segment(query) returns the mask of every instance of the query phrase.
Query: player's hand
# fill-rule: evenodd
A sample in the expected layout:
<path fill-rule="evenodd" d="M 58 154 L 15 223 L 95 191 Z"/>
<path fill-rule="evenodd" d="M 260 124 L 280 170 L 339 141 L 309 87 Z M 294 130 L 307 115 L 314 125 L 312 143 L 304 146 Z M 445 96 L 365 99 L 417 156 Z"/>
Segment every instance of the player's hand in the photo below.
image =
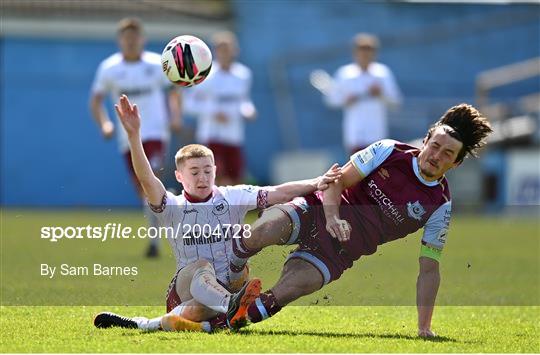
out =
<path fill-rule="evenodd" d="M 337 238 L 341 242 L 348 241 L 350 238 L 351 228 L 350 224 L 346 220 L 340 219 L 336 216 L 335 216 L 327 221 L 326 228 L 327 230 L 333 238 Z"/>
<path fill-rule="evenodd" d="M 317 185 L 316 184 L 317 190 L 322 191 L 327 189 L 331 183 L 333 183 L 341 177 L 342 175 L 341 167 L 336 163 L 332 165 L 332 166 L 326 173 L 318 178 Z"/>
<path fill-rule="evenodd" d="M 227 116 L 222 112 L 218 112 L 215 116 L 217 122 L 222 123 L 227 123 L 229 120 Z"/>
<path fill-rule="evenodd" d="M 381 88 L 380 86 L 375 84 L 376 85 L 372 85 L 369 89 L 369 92 L 370 96 L 374 97 L 378 97 L 381 96 L 382 92 Z"/>
<path fill-rule="evenodd" d="M 240 112 L 243 117 L 248 120 L 253 121 L 255 120 L 257 116 L 257 112 L 254 105 L 250 102 L 243 102 L 240 106 Z"/>
<path fill-rule="evenodd" d="M 170 128 L 173 133 L 178 134 L 181 132 L 182 128 L 182 122 L 178 120 L 172 120 L 170 124 Z"/>
<path fill-rule="evenodd" d="M 422 338 L 433 338 L 437 336 L 436 334 L 429 329 L 419 329 L 418 332 L 418 336 Z"/>
<path fill-rule="evenodd" d="M 101 132 L 104 138 L 106 139 L 110 139 L 114 134 L 114 124 L 110 121 L 108 120 L 102 124 L 101 127 Z"/>
<path fill-rule="evenodd" d="M 140 129 L 140 115 L 136 104 L 132 105 L 126 95 L 122 95 L 119 100 L 118 104 L 115 104 L 115 109 L 122 124 L 128 136 L 131 136 L 138 133 Z"/>

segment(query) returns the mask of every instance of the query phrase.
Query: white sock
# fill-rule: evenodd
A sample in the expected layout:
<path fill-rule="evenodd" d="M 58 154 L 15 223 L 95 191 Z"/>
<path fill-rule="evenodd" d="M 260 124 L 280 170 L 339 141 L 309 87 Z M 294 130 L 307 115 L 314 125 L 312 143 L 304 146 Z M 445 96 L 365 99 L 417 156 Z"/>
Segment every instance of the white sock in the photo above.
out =
<path fill-rule="evenodd" d="M 219 313 L 226 313 L 228 309 L 229 301 L 231 294 L 217 282 L 214 270 L 212 266 L 208 265 L 200 268 L 196 271 L 191 282 L 190 288 L 190 292 L 194 299 L 200 303 Z"/>
<path fill-rule="evenodd" d="M 150 319 L 143 317 L 136 317 L 132 318 L 137 324 L 138 328 L 144 331 L 154 331 L 159 330 L 159 329 L 161 325 L 161 320 L 162 316 Z"/>

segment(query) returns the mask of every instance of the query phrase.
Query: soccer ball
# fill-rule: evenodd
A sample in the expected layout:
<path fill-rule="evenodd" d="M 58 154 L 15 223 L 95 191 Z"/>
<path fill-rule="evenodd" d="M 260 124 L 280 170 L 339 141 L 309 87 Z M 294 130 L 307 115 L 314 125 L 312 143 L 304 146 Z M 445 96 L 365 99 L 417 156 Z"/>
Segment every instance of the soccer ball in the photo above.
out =
<path fill-rule="evenodd" d="M 205 80 L 211 70 L 212 62 L 212 55 L 208 46 L 200 39 L 194 36 L 187 35 L 183 35 L 174 38 L 166 45 L 162 53 L 161 60 L 163 71 L 170 81 L 177 85 L 188 87 L 198 84 Z"/>

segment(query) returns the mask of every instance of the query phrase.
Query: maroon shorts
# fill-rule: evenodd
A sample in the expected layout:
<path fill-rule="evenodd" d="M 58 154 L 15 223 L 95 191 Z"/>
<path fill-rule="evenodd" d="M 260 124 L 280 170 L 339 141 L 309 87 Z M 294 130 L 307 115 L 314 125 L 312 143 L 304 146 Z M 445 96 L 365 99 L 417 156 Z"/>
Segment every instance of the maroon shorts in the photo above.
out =
<path fill-rule="evenodd" d="M 143 148 L 146 156 L 149 161 L 153 171 L 157 171 L 163 167 L 165 155 L 165 143 L 159 140 L 149 140 L 144 142 L 143 143 Z M 124 154 L 124 156 L 128 169 L 129 173 L 136 188 L 139 193 L 142 194 L 142 188 L 137 178 L 132 164 L 131 154 L 129 151 Z"/>
<path fill-rule="evenodd" d="M 239 183 L 243 177 L 244 163 L 242 150 L 241 146 L 237 146 L 213 142 L 209 142 L 208 147 L 213 151 L 217 170 L 217 175 L 227 177 Z"/>
<path fill-rule="evenodd" d="M 291 235 L 287 244 L 298 244 L 298 247 L 289 255 L 287 260 L 295 258 L 298 258 L 308 262 L 318 269 L 322 276 L 325 284 L 326 284 L 338 279 L 344 271 L 352 266 L 353 262 L 346 252 L 341 246 L 340 242 L 329 234 L 326 229 L 326 220 L 321 202 L 314 194 L 303 197 L 299 197 L 284 205 L 276 206 L 284 211 L 290 218 L 293 226 Z"/>
<path fill-rule="evenodd" d="M 166 297 L 166 313 L 168 313 L 181 304 L 182 302 L 176 290 L 176 281 L 180 270 L 178 270 L 175 274 L 170 283 L 167 290 Z"/>

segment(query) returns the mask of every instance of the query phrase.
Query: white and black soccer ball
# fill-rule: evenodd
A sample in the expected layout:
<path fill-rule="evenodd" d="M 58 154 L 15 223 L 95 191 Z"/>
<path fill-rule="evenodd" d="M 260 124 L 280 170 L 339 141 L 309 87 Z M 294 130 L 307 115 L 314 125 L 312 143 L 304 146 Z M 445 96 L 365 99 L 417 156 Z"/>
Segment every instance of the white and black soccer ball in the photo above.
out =
<path fill-rule="evenodd" d="M 194 36 L 188 35 L 183 35 L 174 38 L 166 45 L 162 53 L 161 60 L 163 71 L 170 81 L 179 86 L 188 87 L 201 83 L 207 77 L 210 72 L 212 64 L 212 55 L 210 50 L 204 41 Z"/>

